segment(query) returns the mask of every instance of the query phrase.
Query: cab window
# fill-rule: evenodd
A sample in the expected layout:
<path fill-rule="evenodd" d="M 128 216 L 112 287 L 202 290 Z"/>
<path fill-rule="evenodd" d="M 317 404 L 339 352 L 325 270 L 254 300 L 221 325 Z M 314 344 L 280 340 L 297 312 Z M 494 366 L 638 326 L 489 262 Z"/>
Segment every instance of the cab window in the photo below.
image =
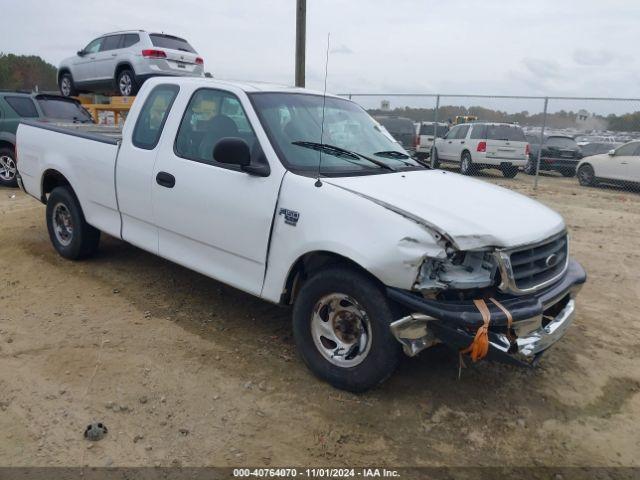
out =
<path fill-rule="evenodd" d="M 213 150 L 218 141 L 226 137 L 242 138 L 248 143 L 254 157 L 258 143 L 254 132 L 247 118 L 244 110 L 238 98 L 229 92 L 211 89 L 202 89 L 195 92 L 191 99 L 181 122 L 175 141 L 175 154 L 183 158 L 209 164 L 221 165 L 213 159 Z M 226 168 L 233 168 L 233 166 L 225 164 Z"/>
<path fill-rule="evenodd" d="M 179 91 L 178 85 L 157 85 L 149 94 L 137 119 L 132 138 L 133 145 L 141 149 L 152 150 L 157 146 L 159 140 L 170 109 Z"/>
<path fill-rule="evenodd" d="M 101 45 L 100 51 L 108 51 L 118 49 L 122 47 L 120 47 L 122 36 L 120 35 L 112 35 L 104 38 Z"/>
<path fill-rule="evenodd" d="M 97 53 L 100 49 L 102 42 L 105 38 L 98 38 L 89 43 L 84 49 L 85 54 L 86 53 Z"/>

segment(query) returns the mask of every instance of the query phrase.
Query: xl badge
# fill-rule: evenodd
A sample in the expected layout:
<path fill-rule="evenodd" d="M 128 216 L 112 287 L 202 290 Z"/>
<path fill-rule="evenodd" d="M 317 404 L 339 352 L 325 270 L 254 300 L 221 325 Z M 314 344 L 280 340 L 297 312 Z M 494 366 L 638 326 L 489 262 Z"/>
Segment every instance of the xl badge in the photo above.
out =
<path fill-rule="evenodd" d="M 299 212 L 283 208 L 281 208 L 279 212 L 279 215 L 284 215 L 285 223 L 289 225 L 296 226 L 300 216 Z"/>

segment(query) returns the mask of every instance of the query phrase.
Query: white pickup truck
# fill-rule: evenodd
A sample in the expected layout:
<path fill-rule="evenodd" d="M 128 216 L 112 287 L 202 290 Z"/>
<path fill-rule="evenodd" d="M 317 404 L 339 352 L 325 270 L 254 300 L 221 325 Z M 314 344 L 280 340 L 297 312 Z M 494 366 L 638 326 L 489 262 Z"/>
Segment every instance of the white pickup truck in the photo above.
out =
<path fill-rule="evenodd" d="M 202 79 L 153 78 L 143 85 L 119 137 L 84 132 L 78 127 L 23 122 L 17 132 L 19 183 L 26 192 L 46 205 L 46 222 L 52 244 L 62 257 L 76 260 L 97 250 L 101 231 L 271 302 L 293 306 L 293 332 L 298 351 L 313 373 L 339 388 L 362 392 L 387 378 L 395 369 L 403 352 L 411 356 L 439 342 L 464 351 L 488 322 L 488 357 L 529 365 L 562 336 L 574 317 L 574 296 L 587 278 L 581 266 L 569 257 L 566 227 L 560 215 L 529 198 L 485 182 L 445 171 L 426 168 L 409 157 L 360 106 L 344 98 L 293 88 Z"/>

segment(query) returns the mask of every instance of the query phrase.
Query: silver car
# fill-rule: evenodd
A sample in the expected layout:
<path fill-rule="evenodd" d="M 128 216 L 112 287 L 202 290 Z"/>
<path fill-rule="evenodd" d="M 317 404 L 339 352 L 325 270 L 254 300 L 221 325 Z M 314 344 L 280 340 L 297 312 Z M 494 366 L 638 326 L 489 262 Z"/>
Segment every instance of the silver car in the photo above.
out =
<path fill-rule="evenodd" d="M 151 33 L 140 30 L 131 30 L 106 34 L 92 41 L 75 55 L 62 61 L 58 70 L 58 83 L 60 91 L 64 96 L 74 96 L 83 92 L 106 93 L 114 92 L 122 96 L 135 95 L 145 80 L 154 76 L 195 76 L 200 77 L 204 75 L 204 61 L 187 41 L 179 37 L 158 33 Z"/>

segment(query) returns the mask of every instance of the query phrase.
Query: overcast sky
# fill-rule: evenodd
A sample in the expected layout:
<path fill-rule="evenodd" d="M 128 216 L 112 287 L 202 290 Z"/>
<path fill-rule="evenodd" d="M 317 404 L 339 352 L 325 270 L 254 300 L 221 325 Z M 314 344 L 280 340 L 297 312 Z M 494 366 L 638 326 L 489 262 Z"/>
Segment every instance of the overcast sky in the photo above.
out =
<path fill-rule="evenodd" d="M 307 0 L 307 86 L 322 90 L 327 32 L 331 32 L 331 53 L 329 63 L 328 90 L 336 93 L 353 92 L 408 92 L 639 97 L 640 74 L 637 50 L 640 38 L 640 0 Z M 164 32 L 186 37 L 205 59 L 205 66 L 216 78 L 257 80 L 291 84 L 294 78 L 295 0 L 186 0 L 161 2 L 157 0 L 57 0 L 45 8 L 42 0 L 1 0 L 0 52 L 39 55 L 55 65 L 102 33 L 124 29 L 141 29 Z M 393 106 L 409 101 L 391 98 Z"/>

